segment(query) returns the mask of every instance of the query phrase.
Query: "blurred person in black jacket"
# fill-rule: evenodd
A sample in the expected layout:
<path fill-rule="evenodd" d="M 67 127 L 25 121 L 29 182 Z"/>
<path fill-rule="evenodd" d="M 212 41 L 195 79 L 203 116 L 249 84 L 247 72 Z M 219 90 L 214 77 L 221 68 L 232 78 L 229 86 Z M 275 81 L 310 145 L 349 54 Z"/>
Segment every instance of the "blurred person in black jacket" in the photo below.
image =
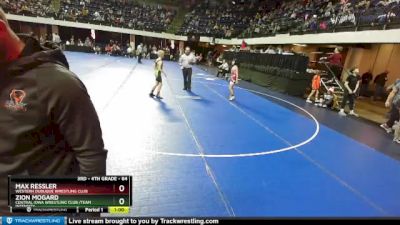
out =
<path fill-rule="evenodd" d="M 373 100 L 378 100 L 376 99 L 381 98 L 382 99 L 385 93 L 385 92 L 384 88 L 386 83 L 388 79 L 389 70 L 384 72 L 376 76 L 374 80 L 375 87 L 375 91 L 374 95 Z"/>
<path fill-rule="evenodd" d="M 8 196 L 7 175 L 36 176 L 79 176 L 105 175 L 107 152 L 104 147 L 100 125 L 97 114 L 84 85 L 70 70 L 65 56 L 55 45 L 41 46 L 38 41 L 30 36 L 17 36 L 11 29 L 7 21 L 5 14 L 0 7 L 0 145 L 0 215 L 8 213 L 7 200 Z"/>
<path fill-rule="evenodd" d="M 360 96 L 364 96 L 367 97 L 369 84 L 372 79 L 373 79 L 373 74 L 372 76 L 371 70 L 369 70 L 363 74 L 361 78 L 362 82 L 361 80 L 360 95 Z"/>

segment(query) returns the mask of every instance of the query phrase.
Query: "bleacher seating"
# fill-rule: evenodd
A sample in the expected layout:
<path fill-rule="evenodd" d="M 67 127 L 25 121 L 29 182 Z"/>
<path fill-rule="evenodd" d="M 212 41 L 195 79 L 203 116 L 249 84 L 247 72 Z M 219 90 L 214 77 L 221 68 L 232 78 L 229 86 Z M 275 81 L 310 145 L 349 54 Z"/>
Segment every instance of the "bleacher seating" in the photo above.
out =
<path fill-rule="evenodd" d="M 231 0 L 214 6 L 206 0 L 192 9 L 185 17 L 182 25 L 176 34 L 183 35 L 210 36 L 220 38 L 233 38 L 238 37 L 242 38 L 271 36 L 284 33 L 298 34 L 365 30 L 370 29 L 391 29 L 400 27 L 400 0 L 295 0 L 291 1 L 271 0 L 261 0 L 256 4 L 245 2 L 232 4 Z M 47 17 L 52 17 L 56 19 L 106 25 L 141 30 L 160 32 L 165 32 L 176 15 L 176 11 L 160 5 L 156 6 L 138 3 L 133 0 L 61 0 L 61 7 L 57 10 L 52 8 L 51 0 L 6 0 L 1 2 L 2 7 L 8 12 L 21 15 Z"/>
<path fill-rule="evenodd" d="M 131 0 L 61 0 L 61 7 L 58 11 L 51 7 L 51 0 L 7 0 L 3 7 L 6 12 L 22 15 L 31 16 L 51 17 L 56 19 L 88 23 L 100 24 L 104 25 L 122 27 L 140 30 L 163 32 L 167 30 L 175 15 L 176 11 L 160 5 L 156 6 L 152 5 L 140 4 Z"/>

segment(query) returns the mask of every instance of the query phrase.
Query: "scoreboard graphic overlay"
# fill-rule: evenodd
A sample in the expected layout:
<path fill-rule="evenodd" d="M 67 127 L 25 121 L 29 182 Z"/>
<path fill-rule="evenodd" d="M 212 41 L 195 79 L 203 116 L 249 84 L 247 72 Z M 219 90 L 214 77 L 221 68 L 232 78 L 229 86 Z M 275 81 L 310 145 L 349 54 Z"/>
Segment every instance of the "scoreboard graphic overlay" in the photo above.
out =
<path fill-rule="evenodd" d="M 8 202 L 11 212 L 32 213 L 129 213 L 130 206 L 132 206 L 132 180 L 131 176 L 95 176 L 87 177 L 83 176 L 71 178 L 48 178 L 32 177 L 8 176 L 9 194 L 9 200 Z"/>

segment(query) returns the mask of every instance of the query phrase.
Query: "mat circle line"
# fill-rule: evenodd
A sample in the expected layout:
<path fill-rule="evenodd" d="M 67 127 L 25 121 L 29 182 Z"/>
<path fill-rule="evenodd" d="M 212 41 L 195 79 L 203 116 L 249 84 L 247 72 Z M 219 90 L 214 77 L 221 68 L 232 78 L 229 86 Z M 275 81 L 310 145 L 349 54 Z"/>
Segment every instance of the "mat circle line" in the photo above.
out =
<path fill-rule="evenodd" d="M 248 153 L 236 154 L 204 154 L 174 153 L 166 152 L 150 151 L 150 153 L 167 156 L 188 157 L 193 157 L 216 158 L 227 158 L 248 157 L 261 156 L 273 154 L 280 153 L 296 149 L 309 143 L 315 139 L 318 135 L 320 131 L 320 125 L 317 119 L 309 112 L 305 109 L 293 103 L 278 97 L 264 93 L 253 90 L 248 89 L 239 87 L 237 87 L 238 89 L 247 90 L 247 91 L 261 95 L 267 96 L 286 103 L 297 108 L 305 113 L 312 119 L 315 124 L 316 129 L 311 137 L 304 141 L 295 145 L 292 145 L 284 148 L 259 152 Z M 224 86 L 224 85 L 207 82 L 207 84 Z"/>

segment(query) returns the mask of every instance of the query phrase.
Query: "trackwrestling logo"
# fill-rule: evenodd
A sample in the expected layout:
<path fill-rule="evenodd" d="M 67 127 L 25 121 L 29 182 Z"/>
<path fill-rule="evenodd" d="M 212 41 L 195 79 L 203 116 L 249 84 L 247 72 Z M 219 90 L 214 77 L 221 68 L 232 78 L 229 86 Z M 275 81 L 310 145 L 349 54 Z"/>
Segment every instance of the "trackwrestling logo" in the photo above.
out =
<path fill-rule="evenodd" d="M 5 106 L 5 108 L 11 111 L 21 111 L 26 112 L 27 110 L 27 104 L 25 103 L 23 103 L 23 101 L 26 96 L 26 92 L 22 90 L 19 90 L 13 89 L 10 94 L 10 100 L 6 101 Z"/>
<path fill-rule="evenodd" d="M 2 220 L 2 224 L 5 225 L 31 225 L 35 224 L 42 225 L 50 225 L 48 224 L 57 225 L 64 225 L 65 223 L 65 218 L 63 217 L 53 217 L 45 216 L 41 217 L 25 216 L 18 216 L 16 217 L 3 217 Z"/>

